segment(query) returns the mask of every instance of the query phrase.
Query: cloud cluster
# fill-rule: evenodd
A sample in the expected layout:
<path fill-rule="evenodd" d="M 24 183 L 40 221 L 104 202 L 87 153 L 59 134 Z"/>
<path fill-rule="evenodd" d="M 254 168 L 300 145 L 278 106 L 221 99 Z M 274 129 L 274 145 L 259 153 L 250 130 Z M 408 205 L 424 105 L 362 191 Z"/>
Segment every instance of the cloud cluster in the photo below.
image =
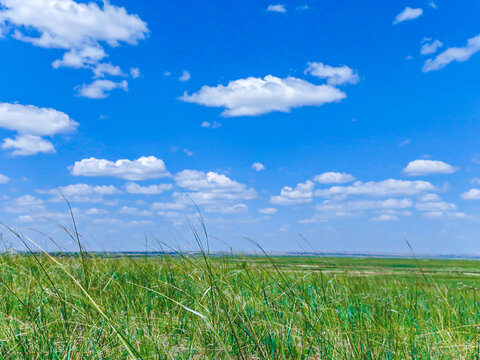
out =
<path fill-rule="evenodd" d="M 424 39 L 424 43 L 421 48 L 420 53 L 423 55 L 431 54 L 436 52 L 438 48 L 442 47 L 443 45 L 444 44 L 437 39 L 433 41 L 430 40 L 432 39 Z"/>
<path fill-rule="evenodd" d="M 71 170 L 71 174 L 75 176 L 87 176 L 91 177 L 95 176 L 116 177 L 132 181 L 136 181 L 161 178 L 170 176 L 170 174 L 167 170 L 164 161 L 153 156 L 144 156 L 135 160 L 121 159 L 114 161 L 103 159 L 98 159 L 93 157 L 75 162 Z"/>
<path fill-rule="evenodd" d="M 442 69 L 443 68 L 452 62 L 456 61 L 459 62 L 464 62 L 468 60 L 471 56 L 480 51 L 480 34 L 467 40 L 467 45 L 463 47 L 452 47 L 447 49 L 438 55 L 433 59 L 426 60 L 422 68 L 422 72 L 428 72 Z"/>
<path fill-rule="evenodd" d="M 12 30 L 12 35 L 15 39 L 33 44 L 39 47 L 61 49 L 65 50 L 63 56 L 52 63 L 53 68 L 67 67 L 72 68 L 87 68 L 92 70 L 94 77 L 117 76 L 126 76 L 119 67 L 103 60 L 108 56 L 103 45 L 107 44 L 111 47 L 116 47 L 123 43 L 134 45 L 140 40 L 145 38 L 148 32 L 147 25 L 136 15 L 128 14 L 125 8 L 112 5 L 106 0 L 101 7 L 96 2 L 85 3 L 72 0 L 0 0 L 0 25 Z"/>
<path fill-rule="evenodd" d="M 11 150 L 13 155 L 33 155 L 39 153 L 51 153 L 55 152 L 54 145 L 43 137 L 53 137 L 54 135 L 70 133 L 76 130 L 78 123 L 71 119 L 67 114 L 51 108 L 43 108 L 31 105 L 24 105 L 13 103 L 0 103 L 0 127 L 17 133 L 14 138 L 8 138 L 3 140 L 2 149 Z"/>
<path fill-rule="evenodd" d="M 315 183 L 308 179 L 305 183 L 300 183 L 294 188 L 286 186 L 280 190 L 280 195 L 270 197 L 270 202 L 277 205 L 292 205 L 303 204 L 311 202 L 313 198 L 313 192 Z"/>
<path fill-rule="evenodd" d="M 248 188 L 246 185 L 231 179 L 225 175 L 216 173 L 211 171 L 207 173 L 195 170 L 183 170 L 174 176 L 176 185 L 185 191 L 188 197 L 185 197 L 183 193 L 178 192 L 174 194 L 178 201 L 186 203 L 191 203 L 192 199 L 197 205 L 210 205 L 211 210 L 213 205 L 217 206 L 240 201 L 251 200 L 257 197 L 257 192 L 252 188 Z"/>

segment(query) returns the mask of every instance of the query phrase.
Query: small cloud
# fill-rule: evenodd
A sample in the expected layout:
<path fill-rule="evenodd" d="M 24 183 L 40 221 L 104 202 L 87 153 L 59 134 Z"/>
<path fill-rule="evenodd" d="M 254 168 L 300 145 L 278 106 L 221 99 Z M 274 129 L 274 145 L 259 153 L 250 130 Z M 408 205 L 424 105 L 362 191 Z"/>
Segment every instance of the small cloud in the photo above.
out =
<path fill-rule="evenodd" d="M 462 198 L 466 200 L 480 200 L 480 189 L 473 188 L 468 191 L 462 194 Z"/>
<path fill-rule="evenodd" d="M 442 47 L 443 45 L 444 44 L 437 39 L 431 42 L 430 43 L 431 39 L 427 40 L 426 40 L 424 44 L 421 48 L 420 53 L 423 55 L 431 54 L 436 52 L 438 48 Z"/>
<path fill-rule="evenodd" d="M 204 120 L 201 124 L 201 127 L 207 128 L 211 128 L 214 129 L 218 128 L 222 126 L 222 124 L 216 121 L 213 121 L 212 123 L 205 121 Z"/>
<path fill-rule="evenodd" d="M 135 79 L 139 77 L 140 77 L 141 74 L 140 73 L 139 68 L 135 67 L 131 68 L 130 69 L 130 73 L 131 77 Z"/>
<path fill-rule="evenodd" d="M 184 82 L 186 82 L 190 80 L 191 76 L 189 72 L 185 70 L 184 70 L 182 74 L 179 78 L 179 81 Z"/>
<path fill-rule="evenodd" d="M 476 177 L 475 177 L 471 179 L 470 182 L 472 184 L 480 185 L 480 178 Z"/>
<path fill-rule="evenodd" d="M 407 165 L 403 170 L 404 173 L 410 176 L 424 175 L 437 174 L 451 174 L 457 171 L 459 169 L 451 165 L 441 161 L 429 160 L 414 160 Z"/>
<path fill-rule="evenodd" d="M 84 84 L 79 87 L 77 95 L 81 97 L 84 97 L 92 99 L 102 99 L 108 97 L 108 92 L 118 88 L 128 92 L 128 84 L 126 80 L 120 81 L 121 82 L 116 82 L 109 80 L 96 80 L 90 84 Z"/>
<path fill-rule="evenodd" d="M 360 79 L 357 73 L 356 73 L 349 67 L 345 65 L 337 67 L 333 67 L 319 62 L 308 62 L 308 68 L 304 72 L 305 74 L 309 73 L 314 76 L 318 77 L 322 79 L 327 79 L 327 84 L 334 86 L 346 84 L 347 83 L 356 84 Z"/>
<path fill-rule="evenodd" d="M 277 213 L 278 210 L 275 208 L 269 207 L 267 208 L 262 208 L 258 210 L 261 214 L 267 215 L 271 215 Z"/>
<path fill-rule="evenodd" d="M 286 13 L 287 12 L 286 8 L 284 4 L 278 4 L 274 5 L 270 5 L 267 7 L 267 11 L 272 12 L 282 13 Z"/>
<path fill-rule="evenodd" d="M 168 77 L 171 76 L 171 72 L 169 71 L 165 71 L 164 74 L 164 76 Z"/>
<path fill-rule="evenodd" d="M 311 9 L 311 7 L 307 4 L 303 4 L 305 5 L 300 5 L 296 7 L 296 10 L 299 11 L 305 11 Z"/>
<path fill-rule="evenodd" d="M 256 162 L 254 163 L 253 163 L 251 167 L 257 171 L 261 171 L 266 169 L 264 165 L 262 163 Z"/>
<path fill-rule="evenodd" d="M 408 57 L 407 55 L 405 59 L 408 60 L 412 60 L 413 58 L 413 56 L 412 55 L 408 55 Z"/>
<path fill-rule="evenodd" d="M 436 2 L 435 4 L 432 0 L 430 3 L 429 1 L 429 6 L 433 8 L 433 9 L 437 9 L 437 7 Z"/>
<path fill-rule="evenodd" d="M 397 15 L 393 23 L 394 24 L 396 24 L 407 20 L 411 20 L 415 19 L 419 17 L 423 14 L 423 10 L 420 8 L 416 8 L 414 9 L 407 6 L 402 12 Z"/>
<path fill-rule="evenodd" d="M 187 149 L 184 149 L 183 152 L 188 156 L 193 156 L 194 154 L 193 152 Z"/>
<path fill-rule="evenodd" d="M 8 182 L 10 180 L 9 177 L 5 176 L 7 175 L 0 174 L 0 184 L 4 184 Z"/>
<path fill-rule="evenodd" d="M 406 139 L 406 140 L 400 142 L 399 145 L 399 146 L 403 146 L 407 145 L 411 143 L 411 140 L 410 139 Z"/>
<path fill-rule="evenodd" d="M 333 172 L 325 172 L 314 177 L 314 181 L 315 181 L 322 184 L 341 184 L 351 182 L 355 180 L 355 177 L 350 174 L 345 173 Z"/>

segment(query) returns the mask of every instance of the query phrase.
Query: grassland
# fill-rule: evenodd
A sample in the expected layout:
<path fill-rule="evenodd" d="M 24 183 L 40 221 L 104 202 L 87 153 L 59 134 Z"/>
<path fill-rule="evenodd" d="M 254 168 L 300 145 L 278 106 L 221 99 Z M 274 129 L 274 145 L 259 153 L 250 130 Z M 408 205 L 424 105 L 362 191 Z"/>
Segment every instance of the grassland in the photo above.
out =
<path fill-rule="evenodd" d="M 479 359 L 480 326 L 479 311 L 480 263 L 475 261 L 392 259 L 242 256 L 235 255 L 215 257 L 201 256 L 116 257 L 51 255 L 37 253 L 28 255 L 6 254 L 0 256 L 0 359 L 443 359 Z"/>

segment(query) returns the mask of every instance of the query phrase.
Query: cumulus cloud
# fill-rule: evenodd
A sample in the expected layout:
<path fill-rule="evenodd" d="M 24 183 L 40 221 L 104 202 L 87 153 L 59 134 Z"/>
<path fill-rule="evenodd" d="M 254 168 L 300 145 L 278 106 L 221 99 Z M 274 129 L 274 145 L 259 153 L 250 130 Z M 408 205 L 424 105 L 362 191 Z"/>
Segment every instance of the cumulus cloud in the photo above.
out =
<path fill-rule="evenodd" d="M 62 49 L 66 51 L 61 58 L 54 61 L 52 65 L 55 69 L 62 66 L 74 68 L 89 68 L 98 75 L 99 68 L 107 69 L 106 72 L 115 75 L 119 68 L 110 64 L 106 64 L 101 62 L 107 55 L 104 48 L 104 42 L 113 48 L 123 43 L 133 45 L 137 44 L 138 40 L 144 39 L 148 32 L 147 25 L 136 15 L 128 14 L 125 8 L 112 5 L 108 2 L 104 2 L 102 7 L 94 2 L 82 3 L 71 0 L 0 0 L 2 7 L 0 11 L 0 23 L 8 29 L 12 29 L 12 36 L 18 40 L 30 43 L 38 47 Z"/>
<path fill-rule="evenodd" d="M 471 189 L 461 195 L 463 199 L 468 200 L 480 200 L 480 189 L 474 188 Z"/>
<path fill-rule="evenodd" d="M 328 183 L 337 184 L 341 184 L 351 182 L 355 180 L 355 177 L 351 175 L 346 173 L 332 172 L 326 172 L 321 174 L 317 175 L 312 179 L 317 182 L 323 184 L 330 184 Z"/>
<path fill-rule="evenodd" d="M 379 197 L 388 196 L 416 195 L 421 193 L 437 191 L 437 188 L 429 182 L 425 181 L 408 181 L 392 179 L 380 181 L 371 181 L 367 182 L 357 181 L 348 186 L 334 186 L 327 189 L 322 189 L 316 190 L 315 195 L 322 197 L 346 197 L 352 195 L 377 196 Z"/>
<path fill-rule="evenodd" d="M 260 208 L 258 211 L 262 214 L 267 215 L 271 215 L 277 213 L 278 210 L 276 208 L 268 207 L 266 208 Z"/>
<path fill-rule="evenodd" d="M 176 184 L 187 192 L 188 196 L 197 204 L 202 205 L 206 204 L 211 205 L 216 205 L 253 199 L 257 197 L 257 193 L 253 188 L 249 188 L 245 185 L 229 178 L 225 175 L 216 173 L 211 171 L 207 173 L 195 170 L 183 170 L 175 175 Z M 192 201 L 184 197 L 182 193 L 175 193 L 174 196 L 181 202 L 188 203 Z"/>
<path fill-rule="evenodd" d="M 18 135 L 13 138 L 7 138 L 3 140 L 1 147 L 6 150 L 13 150 L 11 154 L 15 156 L 23 156 L 34 155 L 40 153 L 55 153 L 56 151 L 52 143 L 39 136 L 33 135 Z"/>
<path fill-rule="evenodd" d="M 141 186 L 136 183 L 129 183 L 125 184 L 125 189 L 127 193 L 134 194 L 138 194 L 151 195 L 160 194 L 173 188 L 173 184 L 162 184 L 145 186 Z"/>
<path fill-rule="evenodd" d="M 10 180 L 8 176 L 5 175 L 0 173 L 0 184 L 4 184 L 8 182 L 10 181 L 8 180 Z"/>
<path fill-rule="evenodd" d="M 428 72 L 442 69 L 443 68 L 452 62 L 456 61 L 459 62 L 466 62 L 469 58 L 480 50 L 480 34 L 467 40 L 467 45 L 463 47 L 452 47 L 447 49 L 438 55 L 433 59 L 426 60 L 422 68 L 422 72 Z"/>
<path fill-rule="evenodd" d="M 409 163 L 403 170 L 404 173 L 410 176 L 424 175 L 435 174 L 451 174 L 457 171 L 457 168 L 451 165 L 441 161 L 431 160 L 414 160 Z"/>
<path fill-rule="evenodd" d="M 0 103 L 0 127 L 18 133 L 14 138 L 5 138 L 1 147 L 8 150 L 13 149 L 12 155 L 33 155 L 39 153 L 54 153 L 55 149 L 52 143 L 42 137 L 48 136 L 53 137 L 54 135 L 70 133 L 76 130 L 78 123 L 71 119 L 67 114 L 51 108 L 43 108 L 31 105 L 24 105 L 12 103 Z"/>
<path fill-rule="evenodd" d="M 347 66 L 334 67 L 324 64 L 320 62 L 309 62 L 308 65 L 309 65 L 305 72 L 322 79 L 327 79 L 327 84 L 334 86 L 338 85 L 342 85 L 347 83 L 356 84 L 360 80 L 358 74 L 353 71 L 352 69 Z"/>
<path fill-rule="evenodd" d="M 283 4 L 278 4 L 274 5 L 270 5 L 267 7 L 267 11 L 271 12 L 286 13 L 286 6 Z"/>
<path fill-rule="evenodd" d="M 70 118 L 67 114 L 51 108 L 41 108 L 36 106 L 6 103 L 0 103 L 0 127 L 17 132 L 21 134 L 25 134 L 41 136 L 52 136 L 56 134 L 68 133 L 73 131 L 77 128 L 78 124 Z"/>
<path fill-rule="evenodd" d="M 118 82 L 102 79 L 104 80 L 96 80 L 89 84 L 85 84 L 81 85 L 78 89 L 77 96 L 84 97 L 92 99 L 102 99 L 108 97 L 108 92 L 117 89 L 123 89 L 124 91 L 128 91 L 128 82 L 125 80 Z"/>
<path fill-rule="evenodd" d="M 190 95 L 186 93 L 179 99 L 184 101 L 210 107 L 222 107 L 226 109 L 221 114 L 226 117 L 245 116 L 254 116 L 277 111 L 289 113 L 292 108 L 307 106 L 320 106 L 326 103 L 337 102 L 345 98 L 347 94 L 330 85 L 315 85 L 304 80 L 292 77 L 282 79 L 268 74 L 263 78 L 250 77 L 229 82 L 227 86 L 219 85 L 214 87 L 204 86 L 197 92 Z"/>
<path fill-rule="evenodd" d="M 411 8 L 407 6 L 402 12 L 397 15 L 393 23 L 394 24 L 396 24 L 407 20 L 411 20 L 415 19 L 419 17 L 423 14 L 423 10 L 420 8 Z"/>
<path fill-rule="evenodd" d="M 73 166 L 70 169 L 73 176 L 104 176 L 121 178 L 132 181 L 136 181 L 161 178 L 170 176 L 170 174 L 167 170 L 163 160 L 159 159 L 154 156 L 144 156 L 135 160 L 121 159 L 115 161 L 115 162 L 103 159 L 97 159 L 93 157 L 75 162 Z"/>
<path fill-rule="evenodd" d="M 443 43 L 441 42 L 437 39 L 433 41 L 430 40 L 432 39 L 425 39 L 426 43 L 423 44 L 420 51 L 422 55 L 425 55 L 434 53 L 438 50 L 437 49 L 443 46 Z"/>
<path fill-rule="evenodd" d="M 265 167 L 262 163 L 256 162 L 254 163 L 253 163 L 251 167 L 257 171 L 260 171 L 265 170 Z"/>
<path fill-rule="evenodd" d="M 314 183 L 308 179 L 305 183 L 300 183 L 294 188 L 286 186 L 281 190 L 280 195 L 272 196 L 270 200 L 272 204 L 281 205 L 290 205 L 303 204 L 311 202 L 313 198 Z"/>

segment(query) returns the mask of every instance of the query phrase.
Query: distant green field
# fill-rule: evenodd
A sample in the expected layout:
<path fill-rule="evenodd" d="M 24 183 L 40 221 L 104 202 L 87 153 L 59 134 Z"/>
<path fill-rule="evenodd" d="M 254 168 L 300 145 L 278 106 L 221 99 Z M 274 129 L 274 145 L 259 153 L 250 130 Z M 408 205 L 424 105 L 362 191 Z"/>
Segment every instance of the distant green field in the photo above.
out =
<path fill-rule="evenodd" d="M 480 262 L 455 260 L 425 260 L 377 258 L 259 257 L 225 256 L 221 257 L 193 256 L 126 257 L 56 256 L 43 255 L 0 255 L 0 358 L 5 359 L 353 359 L 479 359 L 480 333 Z"/>

